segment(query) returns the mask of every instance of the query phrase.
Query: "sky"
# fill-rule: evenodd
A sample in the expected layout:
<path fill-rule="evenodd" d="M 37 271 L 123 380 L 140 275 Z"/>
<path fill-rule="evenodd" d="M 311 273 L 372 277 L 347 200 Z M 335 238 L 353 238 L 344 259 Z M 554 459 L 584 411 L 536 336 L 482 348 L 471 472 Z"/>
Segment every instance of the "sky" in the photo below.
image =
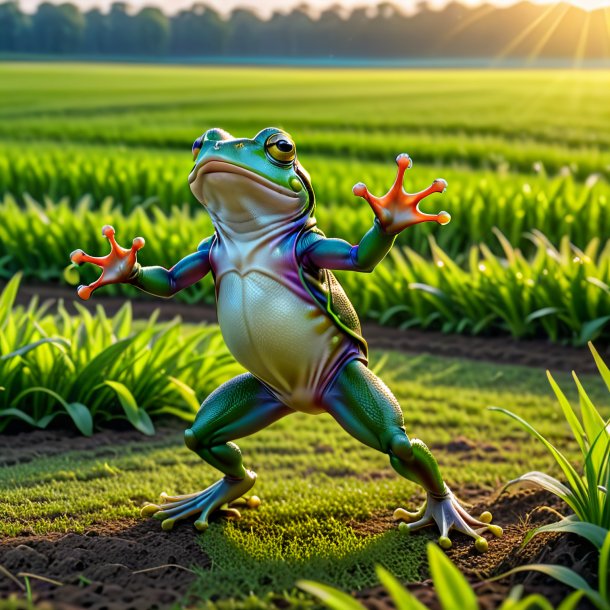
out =
<path fill-rule="evenodd" d="M 303 2 L 303 0 L 203 0 L 204 3 L 213 6 L 223 14 L 238 6 L 252 8 L 262 15 L 267 16 L 274 10 L 285 10 L 295 5 Z M 161 7 L 167 13 L 172 13 L 191 6 L 195 0 L 127 0 L 128 4 L 136 9 L 146 5 L 153 5 Z M 377 4 L 377 0 L 306 0 L 307 4 L 315 9 L 325 8 L 331 4 L 341 4 L 348 8 L 354 6 L 373 5 Z M 114 0 L 68 0 L 84 9 L 95 7 L 107 9 Z M 574 4 L 590 9 L 602 6 L 610 6 L 610 0 L 569 0 Z M 24 11 L 33 12 L 41 0 L 21 0 L 20 5 Z M 412 11 L 417 3 L 417 0 L 394 0 L 394 3 L 404 8 L 406 12 Z M 428 4 L 435 7 L 440 7 L 448 0 L 429 0 Z M 497 4 L 511 4 L 516 0 L 490 0 Z M 479 4 L 480 0 L 459 0 L 464 4 Z M 57 4 L 66 0 L 50 0 Z M 534 0 L 538 2 L 544 2 L 544 0 Z"/>

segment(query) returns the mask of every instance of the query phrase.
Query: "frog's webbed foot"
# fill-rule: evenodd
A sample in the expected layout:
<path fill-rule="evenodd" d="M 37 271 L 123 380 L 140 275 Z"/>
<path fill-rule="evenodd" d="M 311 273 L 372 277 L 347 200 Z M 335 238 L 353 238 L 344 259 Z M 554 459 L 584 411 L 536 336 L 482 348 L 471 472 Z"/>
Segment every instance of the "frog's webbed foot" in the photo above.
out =
<path fill-rule="evenodd" d="M 448 549 L 453 545 L 448 535 L 452 528 L 475 539 L 475 547 L 480 553 L 488 550 L 488 541 L 482 536 L 483 532 L 488 531 L 497 537 L 501 537 L 503 532 L 501 527 L 491 524 L 492 516 L 489 512 L 482 513 L 478 519 L 471 516 L 460 504 L 452 492 L 448 491 L 442 498 L 429 492 L 425 504 L 416 512 L 409 512 L 401 508 L 396 509 L 394 513 L 394 519 L 408 522 L 400 525 L 409 531 L 413 531 L 429 525 L 437 525 L 440 531 L 439 544 L 443 549 Z"/>
<path fill-rule="evenodd" d="M 105 225 L 102 230 L 102 235 L 108 239 L 111 248 L 110 253 L 102 257 L 91 256 L 79 249 L 72 252 L 70 256 L 71 260 L 74 264 L 81 265 L 86 262 L 94 264 L 102 269 L 100 277 L 94 282 L 86 286 L 79 286 L 77 292 L 80 299 L 87 300 L 96 289 L 104 285 L 127 281 L 135 266 L 137 257 L 137 251 L 144 247 L 146 241 L 141 237 L 136 237 L 133 241 L 130 249 L 123 248 L 115 241 L 115 229 L 109 225 Z"/>
<path fill-rule="evenodd" d="M 237 518 L 241 516 L 239 510 L 235 507 L 241 504 L 253 508 L 259 507 L 260 501 L 257 496 L 243 497 L 245 493 L 251 489 L 256 479 L 255 473 L 246 470 L 246 477 L 242 479 L 223 478 L 203 491 L 177 496 L 168 496 L 165 492 L 161 494 L 161 502 L 157 504 L 146 504 L 141 511 L 142 516 L 149 516 L 162 521 L 162 529 L 171 531 L 176 521 L 200 514 L 194 524 L 199 531 L 205 531 L 208 526 L 209 517 L 215 512 L 220 512 L 226 516 Z"/>
<path fill-rule="evenodd" d="M 428 188 L 416 193 L 407 193 L 403 187 L 404 172 L 412 166 L 412 159 L 405 153 L 401 153 L 396 159 L 398 170 L 395 182 L 384 196 L 376 197 L 369 192 L 365 184 L 359 183 L 353 187 L 353 193 L 357 196 L 364 198 L 370 205 L 382 226 L 387 233 L 397 234 L 409 226 L 423 222 L 432 221 L 444 225 L 450 222 L 451 216 L 443 210 L 437 214 L 427 214 L 419 211 L 419 203 L 430 194 L 444 192 L 447 187 L 447 182 L 443 179 L 436 179 Z"/>

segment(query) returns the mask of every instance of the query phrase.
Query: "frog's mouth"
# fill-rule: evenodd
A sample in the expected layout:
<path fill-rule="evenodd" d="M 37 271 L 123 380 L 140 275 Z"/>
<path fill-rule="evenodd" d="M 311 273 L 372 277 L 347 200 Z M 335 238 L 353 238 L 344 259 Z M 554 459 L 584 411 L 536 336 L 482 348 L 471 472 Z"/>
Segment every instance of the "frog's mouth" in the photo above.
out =
<path fill-rule="evenodd" d="M 206 174 L 217 174 L 221 173 L 242 175 L 263 187 L 280 195 L 294 199 L 299 199 L 299 194 L 287 188 L 277 184 L 252 171 L 223 159 L 210 157 L 194 168 L 188 178 L 191 190 L 198 199 L 202 202 L 202 184 Z"/>

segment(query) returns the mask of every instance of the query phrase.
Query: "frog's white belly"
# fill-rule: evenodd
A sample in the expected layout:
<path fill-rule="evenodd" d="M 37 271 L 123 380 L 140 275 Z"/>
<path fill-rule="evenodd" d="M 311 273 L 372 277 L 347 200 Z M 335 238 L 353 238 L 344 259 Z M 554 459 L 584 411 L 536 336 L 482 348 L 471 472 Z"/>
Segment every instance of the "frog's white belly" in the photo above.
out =
<path fill-rule="evenodd" d="M 226 270 L 217 281 L 218 318 L 222 334 L 229 349 L 238 362 L 270 387 L 280 400 L 294 409 L 309 412 L 317 412 L 321 410 L 318 404 L 321 393 L 346 350 L 349 338 L 337 328 L 317 304 L 271 273 L 259 269 L 241 270 Z"/>

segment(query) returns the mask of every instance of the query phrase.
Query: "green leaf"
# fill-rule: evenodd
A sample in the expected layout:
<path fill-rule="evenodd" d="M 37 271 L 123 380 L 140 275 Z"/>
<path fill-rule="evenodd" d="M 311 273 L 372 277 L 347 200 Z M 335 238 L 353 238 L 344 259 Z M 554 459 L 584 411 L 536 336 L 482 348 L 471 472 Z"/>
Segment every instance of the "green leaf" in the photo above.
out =
<path fill-rule="evenodd" d="M 198 411 L 201 405 L 200 401 L 198 401 L 194 390 L 189 386 L 183 382 L 179 379 L 168 375 L 169 382 L 176 388 L 180 395 L 194 413 Z"/>
<path fill-rule="evenodd" d="M 544 473 L 536 471 L 532 471 L 512 480 L 505 484 L 503 490 L 515 485 L 524 484 L 533 484 L 557 496 L 564 501 L 575 510 L 574 505 L 575 504 L 572 491 L 556 479 Z"/>
<path fill-rule="evenodd" d="M 567 596 L 560 604 L 557 608 L 557 610 L 577 610 L 580 601 L 584 595 L 584 591 L 574 591 Z"/>
<path fill-rule="evenodd" d="M 495 581 L 520 572 L 534 571 L 542 573 L 553 578 L 578 591 L 582 591 L 599 608 L 607 609 L 608 606 L 598 592 L 593 589 L 579 574 L 567 567 L 558 565 L 536 564 L 531 564 L 520 566 L 512 569 L 502 574 L 488 580 Z"/>
<path fill-rule="evenodd" d="M 14 357 L 24 355 L 44 344 L 50 344 L 56 346 L 63 351 L 63 347 L 70 347 L 70 342 L 64 338 L 58 337 L 47 337 L 21 347 L 18 349 L 1 357 L 0 360 L 7 360 Z"/>
<path fill-rule="evenodd" d="M 0 410 L 0 417 L 16 417 L 34 427 L 38 427 L 37 422 L 29 415 L 23 411 L 19 409 L 15 408 L 9 408 Z"/>
<path fill-rule="evenodd" d="M 426 607 L 420 602 L 406 589 L 399 582 L 391 573 L 381 566 L 376 566 L 376 572 L 381 584 L 383 585 L 393 600 L 397 610 L 426 610 Z"/>
<path fill-rule="evenodd" d="M 138 430 L 144 434 L 151 436 L 155 434 L 154 426 L 148 414 L 144 409 L 139 408 L 137 402 L 128 388 L 123 383 L 107 380 L 104 383 L 114 390 L 129 422 Z"/>
<path fill-rule="evenodd" d="M 610 320 L 610 315 L 608 315 L 584 322 L 581 327 L 580 339 L 579 343 L 582 345 L 598 337 L 605 326 Z"/>
<path fill-rule="evenodd" d="M 583 423 L 584 428 L 587 435 L 590 446 L 594 443 L 600 433 L 602 433 L 608 438 L 610 438 L 610 433 L 605 432 L 605 422 L 591 401 L 575 373 L 573 372 L 573 377 L 578 389 Z M 599 450 L 603 451 L 603 440 Z"/>
<path fill-rule="evenodd" d="M 428 559 L 431 573 L 437 593 L 442 606 L 447 610 L 458 607 L 462 610 L 478 610 L 478 604 L 476 596 L 465 578 L 458 569 L 447 557 L 442 550 L 433 543 L 428 543 L 427 548 Z"/>
<path fill-rule="evenodd" d="M 583 505 L 582 499 L 587 495 L 580 477 L 568 460 L 548 441 L 532 426 L 520 417 L 504 409 L 496 407 L 490 407 L 490 410 L 500 412 L 514 419 L 524 428 L 544 445 L 551 454 L 564 473 L 567 479 L 572 491 L 571 497 L 573 497 L 579 508 L 579 510 L 573 507 L 577 515 L 586 512 L 586 506 Z"/>
<path fill-rule="evenodd" d="M 16 273 L 9 281 L 3 290 L 0 294 L 0 327 L 1 329 L 10 315 L 14 304 L 19 287 L 22 275 L 21 273 Z"/>
<path fill-rule="evenodd" d="M 62 276 L 64 280 L 68 285 L 75 286 L 79 284 L 80 280 L 80 275 L 78 270 L 78 266 L 74 265 L 75 264 L 71 264 L 65 267 L 63 271 Z"/>
<path fill-rule="evenodd" d="M 359 603 L 352 597 L 347 594 L 327 585 L 311 581 L 304 580 L 300 580 L 295 584 L 301 589 L 307 592 L 321 600 L 327 606 L 333 610 L 365 610 L 364 606 Z"/>
<path fill-rule="evenodd" d="M 572 430 L 573 435 L 578 443 L 584 457 L 587 452 L 587 448 L 585 442 L 585 431 L 568 400 L 554 379 L 549 371 L 547 371 L 547 378 L 554 392 L 563 411 L 564 415 Z"/>
<path fill-rule="evenodd" d="M 603 528 L 594 524 L 581 521 L 574 518 L 567 518 L 558 522 L 545 525 L 528 532 L 523 544 L 526 544 L 531 538 L 540 533 L 550 532 L 567 533 L 571 533 L 576 534 L 586 539 L 600 550 L 608 532 Z"/>
<path fill-rule="evenodd" d="M 609 391 L 610 391 L 610 369 L 606 365 L 601 357 L 591 342 L 588 343 L 589 348 L 592 353 L 598 369 Z"/>
<path fill-rule="evenodd" d="M 74 402 L 65 404 L 65 407 L 72 420 L 81 433 L 86 436 L 91 436 L 93 432 L 93 419 L 90 411 L 83 403 Z"/>
<path fill-rule="evenodd" d="M 92 416 L 87 407 L 79 403 L 69 403 L 61 396 L 57 392 L 45 387 L 37 386 L 28 388 L 15 397 L 14 404 L 16 404 L 22 400 L 22 398 L 30 394 L 37 393 L 47 394 L 60 403 L 81 433 L 86 436 L 91 436 L 93 428 Z M 44 428 L 50 422 L 43 418 L 46 422 Z M 40 426 L 40 420 L 34 425 Z"/>
<path fill-rule="evenodd" d="M 535 320 L 543 317 L 557 313 L 561 310 L 555 307 L 546 307 L 535 311 L 529 314 L 525 319 L 525 323 L 530 323 Z"/>

